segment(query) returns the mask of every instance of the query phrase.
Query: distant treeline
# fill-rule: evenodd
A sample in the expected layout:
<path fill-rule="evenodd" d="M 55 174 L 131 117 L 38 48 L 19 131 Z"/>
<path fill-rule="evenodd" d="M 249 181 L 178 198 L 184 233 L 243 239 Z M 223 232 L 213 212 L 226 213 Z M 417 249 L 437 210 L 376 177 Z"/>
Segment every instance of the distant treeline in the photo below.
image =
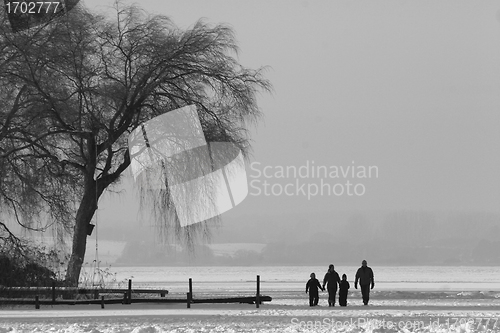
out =
<path fill-rule="evenodd" d="M 475 213 L 438 213 L 415 211 L 381 212 L 353 212 L 319 213 L 313 216 L 302 215 L 271 217 L 247 217 L 237 221 L 226 221 L 221 229 L 213 232 L 212 243 L 261 243 L 267 245 L 260 253 L 246 250 L 237 251 L 231 256 L 215 256 L 209 247 L 199 246 L 192 252 L 172 247 L 160 247 L 151 242 L 152 235 L 143 230 L 143 236 L 135 230 L 129 234 L 124 230 L 120 240 L 125 240 L 132 235 L 120 260 L 124 264 L 136 264 L 147 262 L 151 264 L 183 264 L 256 265 L 279 264 L 285 265 L 320 264 L 326 261 L 347 264 L 356 264 L 363 258 L 379 264 L 400 265 L 500 265 L 500 218 L 497 214 Z"/>
<path fill-rule="evenodd" d="M 219 265 L 223 266 L 252 265 L 263 265 L 263 255 L 253 251 L 243 250 L 236 251 L 233 256 L 220 256 L 214 255 L 213 251 L 206 245 L 200 245 L 196 246 L 192 249 L 180 249 L 168 246 L 160 246 L 149 243 L 137 242 L 129 242 L 124 250 L 122 255 L 115 264 L 122 265 L 169 265 L 173 266 L 194 265 Z"/>
<path fill-rule="evenodd" d="M 213 251 L 206 245 L 200 245 L 191 250 L 180 250 L 173 247 L 160 247 L 141 242 L 129 242 L 126 247 L 122 256 L 118 259 L 117 264 L 130 265 L 233 265 L 300 265 L 323 264 L 327 262 L 334 262 L 338 264 L 358 264 L 361 258 L 366 258 L 375 263 L 385 265 L 500 265 L 500 241 L 495 242 L 486 240 L 474 242 L 464 239 L 459 241 L 448 239 L 434 245 L 414 244 L 404 244 L 392 241 L 378 240 L 350 245 L 346 242 L 307 242 L 295 244 L 279 243 L 268 244 L 261 253 L 248 250 L 238 250 L 231 256 L 214 255 Z"/>

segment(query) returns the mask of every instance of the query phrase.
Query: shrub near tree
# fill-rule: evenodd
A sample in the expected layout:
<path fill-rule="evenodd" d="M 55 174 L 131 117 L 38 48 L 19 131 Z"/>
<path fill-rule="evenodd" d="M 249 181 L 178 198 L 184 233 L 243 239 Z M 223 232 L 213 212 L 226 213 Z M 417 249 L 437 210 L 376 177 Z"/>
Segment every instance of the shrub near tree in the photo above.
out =
<path fill-rule="evenodd" d="M 55 251 L 47 251 L 46 249 L 27 244 L 23 244 L 23 248 L 8 248 L 4 247 L 0 249 L 0 286 L 7 287 L 45 287 L 50 286 L 54 280 L 59 284 L 58 277 L 56 273 L 56 269 L 61 263 Z"/>

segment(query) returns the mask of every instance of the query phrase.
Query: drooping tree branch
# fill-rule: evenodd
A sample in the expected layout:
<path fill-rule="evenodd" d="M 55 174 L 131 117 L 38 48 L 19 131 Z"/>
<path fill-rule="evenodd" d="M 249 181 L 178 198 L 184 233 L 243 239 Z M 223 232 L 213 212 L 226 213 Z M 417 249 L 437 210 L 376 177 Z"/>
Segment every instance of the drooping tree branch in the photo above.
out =
<path fill-rule="evenodd" d="M 0 94 L 11 102 L 0 108 L 0 167 L 0 199 L 21 224 L 28 227 L 42 216 L 50 224 L 69 226 L 73 237 L 72 253 L 67 275 L 68 283 L 77 285 L 87 237 L 86 230 L 98 206 L 99 198 L 106 189 L 118 181 L 132 161 L 127 145 L 128 136 L 141 124 L 183 106 L 195 104 L 206 142 L 230 142 L 247 154 L 249 147 L 247 125 L 260 117 L 256 93 L 271 90 L 271 85 L 263 76 L 263 69 L 254 70 L 245 68 L 238 63 L 235 56 L 238 49 L 232 30 L 224 25 L 210 25 L 202 21 L 185 31 L 179 30 L 165 15 L 148 16 L 136 6 L 125 6 L 116 2 L 116 17 L 112 19 L 91 13 L 79 5 L 66 15 L 33 32 L 24 32 L 15 36 L 6 29 L 0 29 L 0 49 L 17 56 L 1 62 L 0 83 L 9 83 L 0 87 Z M 149 207 L 162 233 L 192 244 L 198 235 L 208 235 L 212 221 L 186 227 L 180 227 L 168 188 L 157 193 L 143 190 L 143 199 L 157 195 Z"/>

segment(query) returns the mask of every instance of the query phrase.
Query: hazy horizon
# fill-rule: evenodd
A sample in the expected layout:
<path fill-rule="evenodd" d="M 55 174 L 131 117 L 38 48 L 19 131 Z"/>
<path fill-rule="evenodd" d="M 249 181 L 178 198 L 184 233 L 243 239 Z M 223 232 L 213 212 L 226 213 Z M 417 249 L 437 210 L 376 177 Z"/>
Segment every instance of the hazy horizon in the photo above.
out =
<path fill-rule="evenodd" d="M 464 215 L 467 219 L 456 219 L 462 233 L 450 232 L 449 238 L 458 242 L 473 233 L 487 234 L 488 230 L 474 230 L 475 220 L 487 216 L 492 225 L 500 226 L 500 60 L 500 4 L 495 1 L 406 1 L 358 2 L 293 0 L 237 2 L 228 0 L 204 1 L 166 1 L 144 0 L 139 5 L 149 13 L 166 15 L 183 30 L 202 19 L 209 24 L 225 23 L 234 30 L 239 47 L 238 60 L 245 66 L 253 68 L 266 67 L 265 75 L 275 87 L 272 94 L 260 94 L 257 99 L 264 115 L 259 122 L 249 127 L 252 141 L 252 154 L 247 162 L 249 194 L 243 202 L 223 215 L 220 228 L 213 230 L 225 241 L 238 232 L 250 233 L 255 219 L 261 219 L 263 233 L 299 233 L 301 227 L 309 237 L 309 220 L 321 215 L 321 222 L 335 224 L 331 219 L 346 212 L 365 216 L 366 223 L 381 223 L 381 217 L 369 217 L 384 212 L 413 212 Z M 121 227 L 147 229 L 147 216 L 141 216 L 133 183 L 127 170 L 121 183 L 102 197 L 93 223 L 104 229 L 119 231 Z M 313 165 L 329 171 L 321 177 L 303 177 L 291 174 L 281 175 L 279 171 L 307 166 L 310 172 Z M 86 7 L 100 11 L 108 10 L 114 1 L 81 0 Z M 371 167 L 376 168 L 376 174 L 361 173 Z M 293 228 L 286 223 L 293 219 Z M 323 193 L 311 194 L 322 189 Z"/>

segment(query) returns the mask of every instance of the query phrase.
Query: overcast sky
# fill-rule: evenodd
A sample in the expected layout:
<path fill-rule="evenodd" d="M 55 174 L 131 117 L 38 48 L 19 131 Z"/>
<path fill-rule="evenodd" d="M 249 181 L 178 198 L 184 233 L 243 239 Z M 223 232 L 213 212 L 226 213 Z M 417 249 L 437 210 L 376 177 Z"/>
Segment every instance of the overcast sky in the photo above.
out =
<path fill-rule="evenodd" d="M 254 213 L 275 215 L 285 212 L 388 209 L 393 210 L 468 210 L 486 212 L 500 212 L 500 4 L 496 1 L 312 1 L 268 0 L 236 1 L 232 0 L 188 1 L 142 0 L 139 5 L 150 12 L 168 15 L 180 28 L 187 28 L 201 18 L 212 23 L 227 23 L 234 29 L 240 48 L 239 61 L 250 68 L 268 66 L 266 76 L 274 86 L 274 93 L 259 95 L 259 103 L 264 115 L 262 121 L 252 129 L 253 153 L 247 173 L 250 181 L 255 180 L 245 201 L 223 216 L 227 220 Z M 328 184 L 362 183 L 364 195 L 317 195 L 309 198 L 301 193 L 292 196 L 255 194 L 265 179 L 277 189 L 290 183 L 289 191 L 296 191 L 296 178 L 282 179 L 259 177 L 257 169 L 293 166 L 297 167 L 313 163 L 329 167 L 376 166 L 379 174 L 369 179 L 324 179 Z M 106 219 L 129 219 L 135 214 L 130 187 L 118 199 L 101 201 L 99 213 Z M 83 0 L 87 7 L 102 10 L 113 1 Z M 320 185 L 321 179 L 299 179 L 300 183 Z"/>

